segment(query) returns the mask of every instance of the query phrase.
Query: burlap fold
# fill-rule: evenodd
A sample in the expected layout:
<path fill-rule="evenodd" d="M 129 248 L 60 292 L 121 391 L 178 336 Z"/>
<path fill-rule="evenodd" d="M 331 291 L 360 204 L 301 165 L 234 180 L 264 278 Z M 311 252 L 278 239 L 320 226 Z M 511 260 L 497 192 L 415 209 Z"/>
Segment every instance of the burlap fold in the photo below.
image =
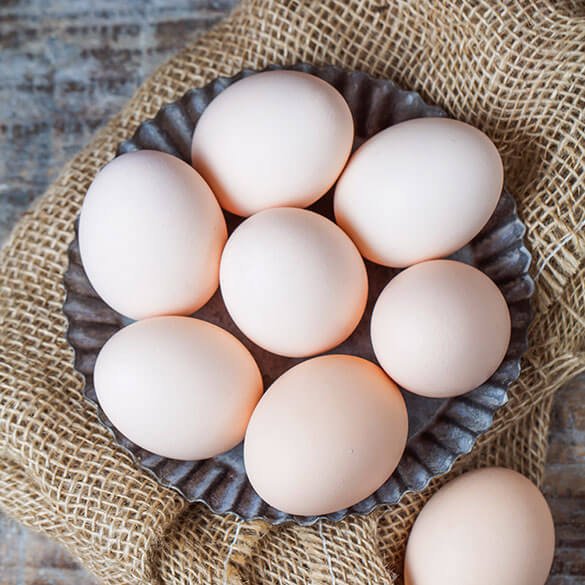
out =
<path fill-rule="evenodd" d="M 538 482 L 541 478 L 552 392 L 584 368 L 585 242 L 585 12 L 580 2 L 559 1 L 507 2 L 456 1 L 248 0 L 211 32 L 161 67 L 128 104 L 65 169 L 58 179 L 17 226 L 2 253 L 0 273 L 0 506 L 18 520 L 61 541 L 107 584 L 284 583 L 388 584 L 398 582 L 405 538 L 417 511 L 440 482 L 435 482 L 423 494 L 407 495 L 400 505 L 336 524 L 271 527 L 262 522 L 242 523 L 231 517 L 216 517 L 200 505 L 189 506 L 136 468 L 97 421 L 95 410 L 80 397 L 81 379 L 72 368 L 72 353 L 64 339 L 63 278 L 75 218 L 88 185 L 99 168 L 112 158 L 119 142 L 129 137 L 141 121 L 154 115 L 162 105 L 219 75 L 231 75 L 245 67 L 260 68 L 272 63 L 330 63 L 392 79 L 487 132 L 499 147 L 505 162 L 507 184 L 518 200 L 520 213 L 528 227 L 527 240 L 534 257 L 532 272 L 536 282 L 535 315 L 522 377 L 512 388 L 510 401 L 471 454 L 458 463 L 453 473 L 479 465 L 501 464 L 516 468 Z"/>

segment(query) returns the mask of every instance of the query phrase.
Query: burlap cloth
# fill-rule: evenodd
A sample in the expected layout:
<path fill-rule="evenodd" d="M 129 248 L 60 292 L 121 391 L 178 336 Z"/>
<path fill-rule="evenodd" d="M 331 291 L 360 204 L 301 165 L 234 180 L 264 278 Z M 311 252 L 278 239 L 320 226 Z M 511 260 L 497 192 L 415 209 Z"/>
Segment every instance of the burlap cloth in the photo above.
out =
<path fill-rule="evenodd" d="M 377 584 L 398 582 L 405 539 L 417 512 L 439 482 L 420 494 L 406 496 L 400 505 L 334 524 L 271 527 L 262 522 L 242 523 L 231 517 L 216 517 L 202 505 L 189 505 L 137 469 L 97 420 L 95 410 L 80 397 L 82 381 L 72 368 L 72 352 L 65 340 L 63 273 L 75 216 L 94 173 L 113 156 L 119 142 L 129 137 L 141 121 L 154 115 L 162 105 L 219 75 L 231 75 L 245 67 L 260 68 L 272 63 L 330 63 L 390 78 L 446 109 L 452 115 L 482 128 L 495 140 L 504 158 L 507 184 L 517 198 L 533 257 L 532 271 L 537 285 L 529 349 L 520 381 L 512 386 L 510 403 L 500 411 L 492 430 L 481 438 L 475 450 L 456 465 L 455 474 L 468 467 L 497 464 L 514 467 L 537 482 L 541 480 L 552 394 L 562 384 L 584 368 L 585 242 L 584 230 L 585 134 L 585 7 L 581 1 L 458 2 L 333 0 L 321 1 L 247 0 L 229 18 L 158 70 L 117 117 L 80 153 L 18 225 L 2 254 L 0 277 L 0 506 L 14 518 L 60 541 L 106 584 L 198 583 Z"/>

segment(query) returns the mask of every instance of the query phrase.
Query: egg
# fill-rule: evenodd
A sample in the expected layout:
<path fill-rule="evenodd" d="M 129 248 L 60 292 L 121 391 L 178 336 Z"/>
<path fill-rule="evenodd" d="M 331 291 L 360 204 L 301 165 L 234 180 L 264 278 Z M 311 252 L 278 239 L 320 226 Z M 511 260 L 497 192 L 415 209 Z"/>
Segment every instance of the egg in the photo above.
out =
<path fill-rule="evenodd" d="M 287 513 L 305 516 L 327 514 L 353 505 L 376 491 L 394 471 L 405 448 L 408 424 L 405 403 L 397 387 L 378 366 L 362 358 L 346 355 L 326 355 L 305 361 L 291 368 L 273 383 L 258 404 L 250 420 L 244 443 L 244 461 L 247 474 L 254 489 L 270 505 Z"/>
<path fill-rule="evenodd" d="M 353 119 L 349 108 L 343 97 L 333 86 L 314 76 L 302 72 L 278 70 L 254 74 L 235 83 L 218 95 L 204 111 L 196 126 L 192 144 L 192 164 L 209 183 L 224 209 L 241 216 L 248 216 L 264 209 L 283 206 L 306 207 L 322 196 L 336 181 L 350 155 L 354 133 Z"/>
<path fill-rule="evenodd" d="M 290 357 L 310 356 L 327 350 L 339 344 L 351 334 L 363 314 L 367 298 L 368 283 L 364 263 L 355 246 L 339 227 L 324 217 L 313 212 L 294 208 L 275 208 L 260 212 L 244 221 L 231 235 L 223 252 L 220 268 L 220 288 L 227 310 L 240 330 L 258 345 L 271 352 Z"/>
<path fill-rule="evenodd" d="M 483 273 L 471 266 L 451 260 L 436 260 L 422 263 L 406 269 L 393 278 L 381 293 L 375 305 L 371 321 L 371 335 L 374 352 L 383 369 L 403 388 L 420 395 L 435 398 L 456 396 L 474 389 L 487 380 L 496 370 L 506 354 L 511 334 L 511 320 L 505 298 L 494 283 Z"/>
<path fill-rule="evenodd" d="M 99 404 L 114 426 L 129 439 L 141 447 L 160 456 L 183 460 L 198 460 L 214 456 L 230 449 L 242 441 L 249 418 L 262 393 L 263 386 L 260 371 L 248 350 L 230 333 L 212 324 L 192 318 L 167 316 L 138 321 L 122 329 L 107 341 L 98 355 L 94 373 L 94 384 Z"/>
<path fill-rule="evenodd" d="M 425 506 L 414 523 L 407 545 L 404 569 L 406 585 L 544 585 L 552 565 L 555 541 L 553 521 L 549 507 L 537 487 L 519 473 L 503 468 L 486 468 L 465 474 L 447 484 L 434 495 Z"/>
<path fill-rule="evenodd" d="M 79 240 L 81 259 L 88 278 L 100 297 L 116 311 L 132 319 L 172 314 L 187 315 L 202 307 L 217 289 L 220 256 L 227 237 L 226 224 L 220 208 L 208 185 L 190 165 L 166 153 L 144 150 L 119 156 L 102 169 L 91 184 L 82 206 L 79 224 Z"/>
<path fill-rule="evenodd" d="M 423 261 L 449 255 L 470 241 L 486 223 L 496 207 L 503 185 L 503 167 L 499 153 L 489 138 L 479 130 L 462 122 L 443 118 L 419 118 L 388 127 L 368 140 L 354 153 L 336 187 L 334 201 L 336 221 L 351 237 L 365 257 L 374 262 L 391 267 L 403 267 Z"/>

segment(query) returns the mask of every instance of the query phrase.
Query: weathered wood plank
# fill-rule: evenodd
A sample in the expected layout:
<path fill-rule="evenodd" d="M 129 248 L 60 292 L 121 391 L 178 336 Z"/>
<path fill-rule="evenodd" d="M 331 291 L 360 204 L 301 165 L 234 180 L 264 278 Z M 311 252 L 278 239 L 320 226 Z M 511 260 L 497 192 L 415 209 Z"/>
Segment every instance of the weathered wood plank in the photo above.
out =
<path fill-rule="evenodd" d="M 5 239 L 11 226 L 33 199 L 56 175 L 62 166 L 129 97 L 148 73 L 197 34 L 207 29 L 235 4 L 237 0 L 183 0 L 168 2 L 161 0 L 95 0 L 4 0 L 0 6 L 0 242 Z"/>
<path fill-rule="evenodd" d="M 556 527 L 557 549 L 550 585 L 583 585 L 585 581 L 585 374 L 569 384 L 556 395 L 552 416 L 544 490 L 552 509 Z"/>

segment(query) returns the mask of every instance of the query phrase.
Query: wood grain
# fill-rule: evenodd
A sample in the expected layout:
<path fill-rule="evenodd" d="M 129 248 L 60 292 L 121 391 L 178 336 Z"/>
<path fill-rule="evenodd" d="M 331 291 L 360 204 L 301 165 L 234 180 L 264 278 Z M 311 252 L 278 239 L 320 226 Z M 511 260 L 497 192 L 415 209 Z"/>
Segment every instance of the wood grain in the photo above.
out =
<path fill-rule="evenodd" d="M 556 528 L 557 550 L 549 585 L 585 585 L 585 375 L 582 375 L 560 390 L 555 397 L 550 428 L 548 457 L 545 473 L 544 491 L 553 513 Z"/>
<path fill-rule="evenodd" d="M 208 28 L 236 4 L 235 0 L 3 0 L 0 4 L 0 242 L 5 240 L 11 227 L 36 196 L 44 190 L 65 162 L 87 143 L 96 129 L 118 110 L 152 69 L 198 34 Z M 553 412 L 545 487 L 545 492 L 554 514 L 557 532 L 557 553 L 549 585 L 585 585 L 585 379 L 583 375 L 557 394 Z M 61 547 L 0 515 L 0 585 L 92 585 L 96 583 Z"/>
<path fill-rule="evenodd" d="M 88 142 L 95 130 L 120 108 L 148 73 L 199 33 L 207 29 L 236 4 L 235 0 L 3 0 L 0 4 L 0 200 L 0 242 L 4 239 L 14 221 L 55 176 L 66 161 Z"/>

